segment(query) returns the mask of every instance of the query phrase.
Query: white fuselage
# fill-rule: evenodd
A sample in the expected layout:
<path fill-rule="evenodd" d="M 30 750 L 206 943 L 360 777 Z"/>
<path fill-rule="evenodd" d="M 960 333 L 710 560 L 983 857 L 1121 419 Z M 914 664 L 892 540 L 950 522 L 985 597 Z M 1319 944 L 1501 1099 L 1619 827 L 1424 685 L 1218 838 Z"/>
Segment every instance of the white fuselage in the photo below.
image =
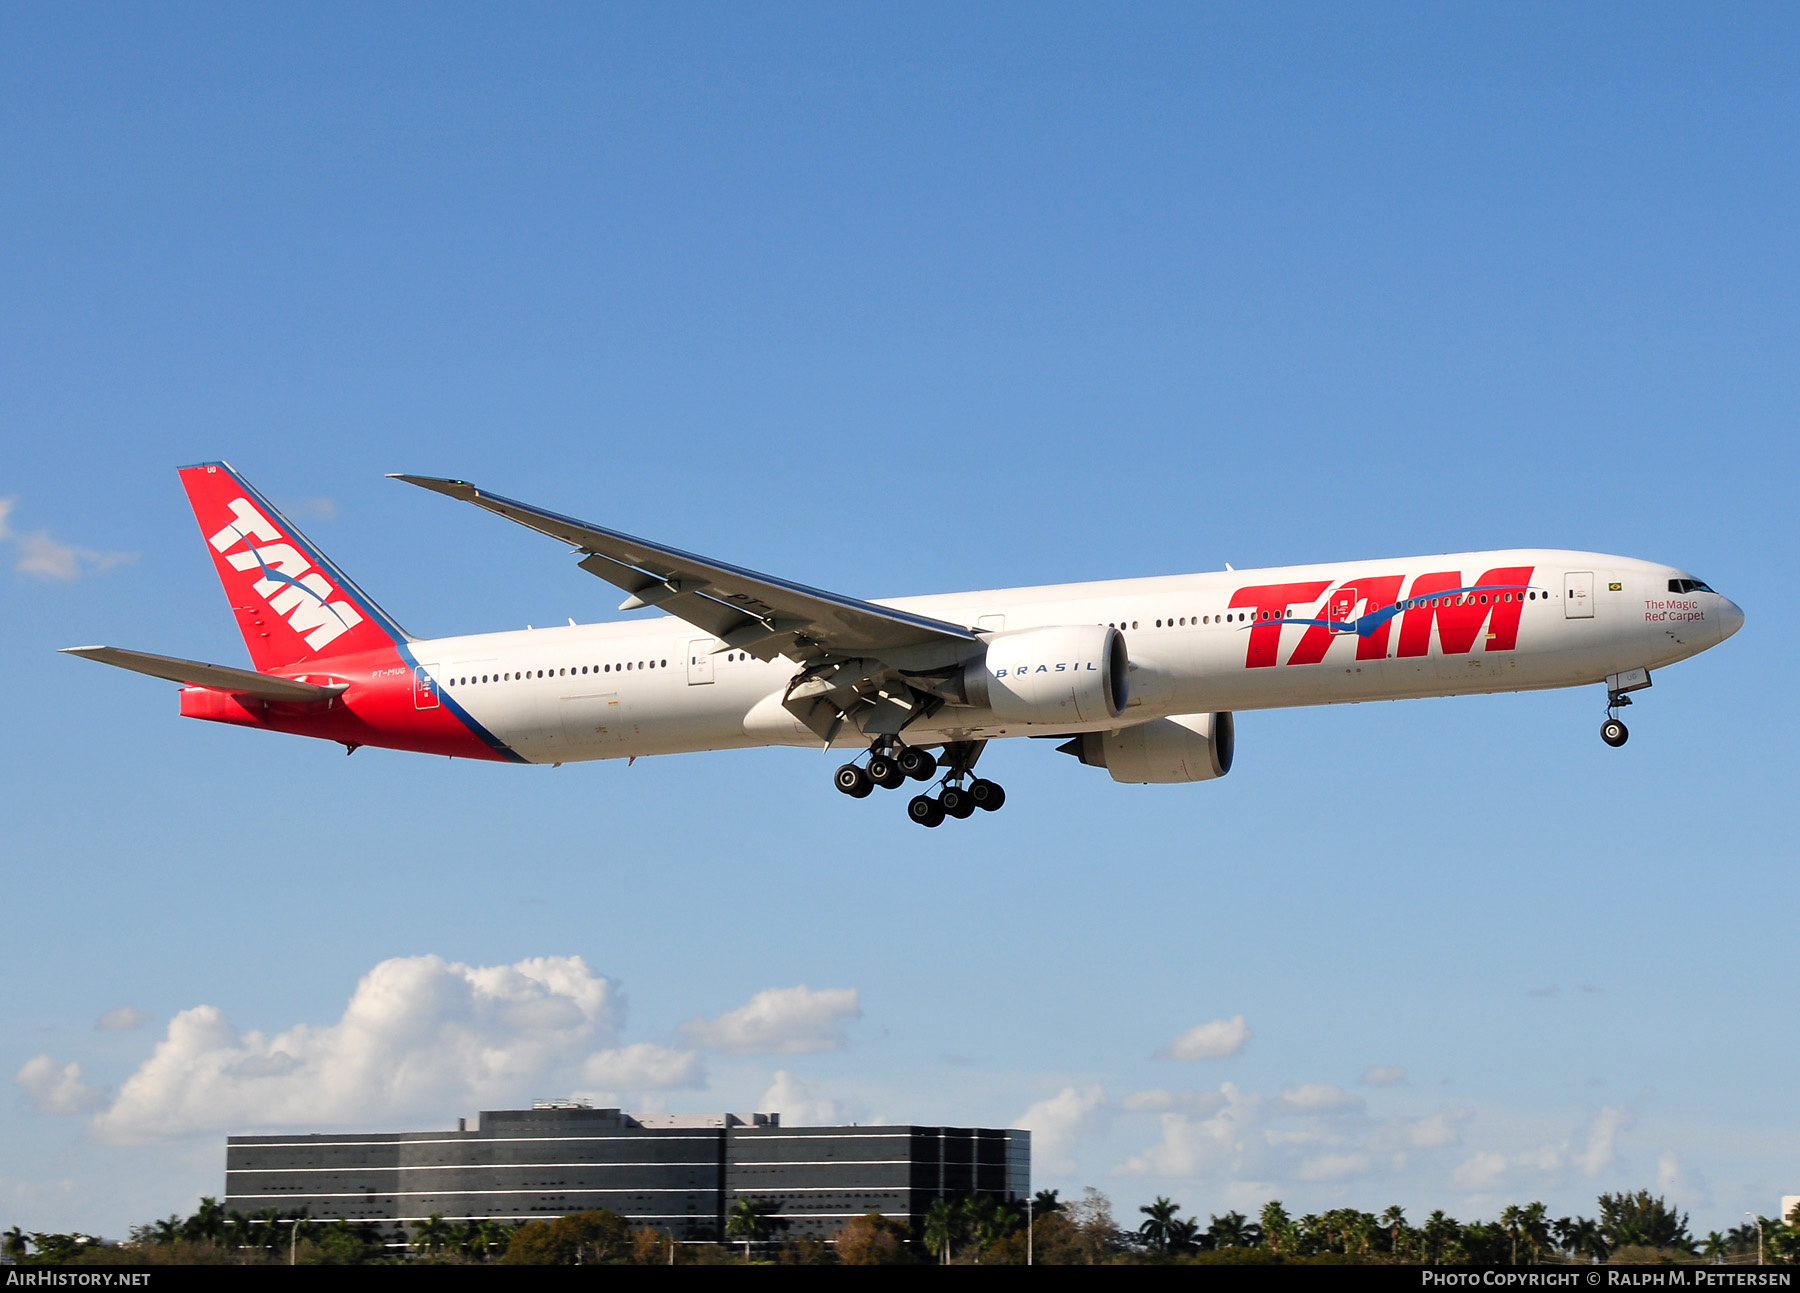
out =
<path fill-rule="evenodd" d="M 1001 722 L 989 710 L 950 704 L 904 731 L 909 744 L 1119 728 L 1173 715 L 1576 686 L 1672 663 L 1714 646 L 1742 623 L 1742 612 L 1716 592 L 1671 592 L 1682 570 L 1632 558 L 1558 550 L 1517 550 L 1070 584 L 892 599 L 881 603 L 993 634 L 1056 625 L 1115 624 L 1124 634 L 1130 660 L 1128 705 L 1115 719 L 1050 727 Z M 797 664 L 782 657 L 766 662 L 731 649 L 675 618 L 658 618 L 417 641 L 410 648 L 442 697 L 528 762 L 559 762 L 768 745 L 820 745 L 820 739 L 781 705 Z M 1352 632 L 1351 624 L 1399 604 L 1383 627 Z M 866 745 L 869 739 L 850 727 L 835 738 L 840 746 Z"/>

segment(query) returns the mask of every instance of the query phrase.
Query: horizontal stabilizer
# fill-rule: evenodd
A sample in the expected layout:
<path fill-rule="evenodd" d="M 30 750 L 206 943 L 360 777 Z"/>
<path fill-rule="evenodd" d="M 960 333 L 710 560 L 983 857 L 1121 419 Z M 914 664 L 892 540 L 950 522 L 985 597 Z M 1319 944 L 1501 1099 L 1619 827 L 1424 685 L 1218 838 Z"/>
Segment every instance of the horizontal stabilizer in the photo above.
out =
<path fill-rule="evenodd" d="M 203 686 L 268 700 L 301 703 L 328 700 L 344 691 L 347 684 L 322 685 L 297 681 L 233 667 L 217 665 L 106 646 L 64 648 L 62 652 L 156 677 L 191 685 Z"/>

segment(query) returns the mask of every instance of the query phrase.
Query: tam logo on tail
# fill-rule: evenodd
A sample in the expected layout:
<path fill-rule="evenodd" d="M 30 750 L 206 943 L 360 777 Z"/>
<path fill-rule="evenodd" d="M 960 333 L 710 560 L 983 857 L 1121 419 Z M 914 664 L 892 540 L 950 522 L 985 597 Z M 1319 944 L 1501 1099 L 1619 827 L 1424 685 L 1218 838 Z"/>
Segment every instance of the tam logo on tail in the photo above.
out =
<path fill-rule="evenodd" d="M 235 519 L 208 538 L 210 545 L 238 571 L 261 570 L 263 576 L 251 586 L 275 614 L 286 617 L 288 624 L 316 651 L 363 621 L 363 616 L 347 601 L 330 601 L 336 591 L 324 576 L 311 568 L 311 561 L 290 544 L 281 541 L 286 536 L 245 498 L 239 496 L 227 504 Z M 245 551 L 234 553 L 230 550 L 241 542 Z M 252 540 L 261 539 L 266 546 L 258 547 Z"/>
<path fill-rule="evenodd" d="M 224 462 L 183 467 L 180 475 L 213 562 L 256 668 L 263 672 L 284 670 L 321 659 L 397 648 L 406 636 L 356 585 L 268 501 Z"/>

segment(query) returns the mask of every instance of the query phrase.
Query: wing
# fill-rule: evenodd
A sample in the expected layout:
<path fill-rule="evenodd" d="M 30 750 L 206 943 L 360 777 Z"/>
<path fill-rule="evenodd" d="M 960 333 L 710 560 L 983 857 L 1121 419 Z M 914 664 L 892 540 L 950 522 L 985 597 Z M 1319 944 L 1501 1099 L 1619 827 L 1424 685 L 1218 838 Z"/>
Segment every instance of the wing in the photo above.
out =
<path fill-rule="evenodd" d="M 329 699 L 346 690 L 347 684 L 320 685 L 287 679 L 248 670 L 105 646 L 86 646 L 61 649 L 65 653 L 160 678 L 276 701 L 309 702 Z"/>
<path fill-rule="evenodd" d="M 895 731 L 936 708 L 946 697 L 938 688 L 985 644 L 975 630 L 770 576 L 618 532 L 489 493 L 465 481 L 397 474 L 392 477 L 478 506 L 574 546 L 582 555 L 580 567 L 629 594 L 620 609 L 659 608 L 720 639 L 719 650 L 742 649 L 767 661 L 783 655 L 802 664 L 788 692 L 788 707 L 828 740 L 852 713 L 864 732 Z M 829 702 L 830 713 L 812 702 Z"/>
<path fill-rule="evenodd" d="M 961 656 L 980 641 L 968 628 L 805 586 L 657 544 L 488 493 L 466 482 L 396 474 L 395 478 L 471 503 L 572 545 L 585 555 L 580 567 L 631 594 L 619 609 L 657 607 L 722 639 L 722 649 L 744 649 L 767 660 L 781 654 L 803 659 L 824 652 L 836 655 L 897 655 L 918 648 L 946 647 Z"/>

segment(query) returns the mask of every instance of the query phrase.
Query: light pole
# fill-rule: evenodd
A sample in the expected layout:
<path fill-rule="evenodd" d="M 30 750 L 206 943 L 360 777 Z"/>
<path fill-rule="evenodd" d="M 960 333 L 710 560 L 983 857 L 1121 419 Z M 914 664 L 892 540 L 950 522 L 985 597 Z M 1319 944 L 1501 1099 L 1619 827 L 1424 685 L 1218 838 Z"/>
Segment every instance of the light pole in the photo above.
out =
<path fill-rule="evenodd" d="M 1027 1265 L 1034 1265 L 1034 1197 L 1028 1195 L 1026 1199 L 1028 1226 L 1028 1236 Z"/>
<path fill-rule="evenodd" d="M 1746 1211 L 1744 1215 L 1751 1217 L 1756 1225 L 1758 1237 L 1758 1266 L 1764 1265 L 1764 1248 L 1762 1219 L 1759 1215 Z"/>

